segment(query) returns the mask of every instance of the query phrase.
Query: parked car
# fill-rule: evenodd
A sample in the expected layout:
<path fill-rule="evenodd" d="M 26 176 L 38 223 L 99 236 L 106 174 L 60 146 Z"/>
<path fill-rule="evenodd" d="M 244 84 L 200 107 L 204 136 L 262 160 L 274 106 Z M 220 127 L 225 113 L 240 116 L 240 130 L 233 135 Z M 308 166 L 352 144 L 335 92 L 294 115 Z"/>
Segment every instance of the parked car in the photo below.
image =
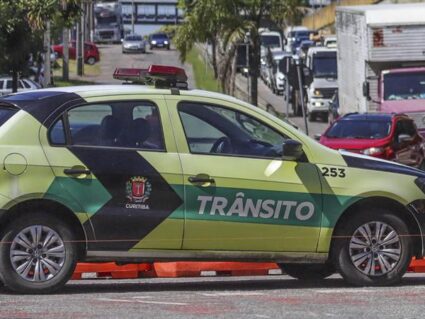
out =
<path fill-rule="evenodd" d="M 320 138 L 320 143 L 334 149 L 340 149 L 393 161 L 403 164 L 420 168 L 425 170 L 424 151 L 424 140 L 419 133 L 412 119 L 404 114 L 362 114 L 352 113 L 339 118 L 333 123 L 330 126 Z"/>
<path fill-rule="evenodd" d="M 150 40 L 149 41 L 150 45 L 150 49 L 152 50 L 155 48 L 167 48 L 168 51 L 170 48 L 170 40 L 167 34 L 163 33 L 155 33 L 150 36 Z"/>
<path fill-rule="evenodd" d="M 85 63 L 92 65 L 99 61 L 100 61 L 100 54 L 96 44 L 89 42 L 85 42 L 84 47 L 84 55 Z M 72 40 L 69 44 L 69 58 L 72 59 L 76 59 L 76 42 Z M 59 45 L 54 45 L 52 46 L 53 50 L 57 53 L 58 57 L 62 57 L 63 55 L 63 44 L 57 44 Z"/>
<path fill-rule="evenodd" d="M 124 37 L 122 44 L 122 53 L 136 52 L 145 53 L 146 53 L 146 43 L 142 36 L 137 34 L 130 34 Z"/>
<path fill-rule="evenodd" d="M 40 85 L 32 80 L 24 78 L 18 80 L 18 92 L 28 91 L 33 90 L 40 89 L 41 87 Z M 12 77 L 0 77 L 0 95 L 4 95 L 12 93 Z"/>

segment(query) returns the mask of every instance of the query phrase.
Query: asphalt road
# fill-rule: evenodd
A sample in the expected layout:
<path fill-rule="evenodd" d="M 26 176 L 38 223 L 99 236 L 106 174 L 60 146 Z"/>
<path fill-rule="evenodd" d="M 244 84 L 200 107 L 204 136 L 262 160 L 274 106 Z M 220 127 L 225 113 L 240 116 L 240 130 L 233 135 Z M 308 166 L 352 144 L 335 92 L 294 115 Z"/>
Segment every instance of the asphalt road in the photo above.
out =
<path fill-rule="evenodd" d="M 0 318 L 153 318 L 158 319 L 181 318 L 232 318 L 236 319 L 277 318 L 305 319 L 312 318 L 380 318 L 391 319 L 423 317 L 423 299 L 425 295 L 425 277 L 415 275 L 407 275 L 400 286 L 386 288 L 355 288 L 347 286 L 343 280 L 337 276 L 315 283 L 304 283 L 282 275 L 278 276 L 245 277 L 154 279 L 130 280 L 86 280 L 70 282 L 60 294 L 35 296 L 26 296 L 9 294 L 0 288 Z"/>

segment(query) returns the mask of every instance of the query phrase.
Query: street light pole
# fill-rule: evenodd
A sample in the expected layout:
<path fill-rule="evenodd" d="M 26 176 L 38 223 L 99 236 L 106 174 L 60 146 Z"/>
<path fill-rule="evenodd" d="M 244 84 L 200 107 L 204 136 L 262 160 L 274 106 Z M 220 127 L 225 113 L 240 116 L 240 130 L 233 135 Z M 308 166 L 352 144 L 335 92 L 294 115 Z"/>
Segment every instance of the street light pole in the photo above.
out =
<path fill-rule="evenodd" d="M 136 33 L 135 32 L 135 11 L 134 0 L 132 0 L 132 13 L 131 18 L 132 30 L 132 34 Z"/>
<path fill-rule="evenodd" d="M 304 120 L 306 134 L 309 135 L 308 125 L 306 113 L 305 108 L 304 94 L 303 89 L 302 70 L 302 62 L 299 56 L 295 55 L 294 59 L 297 69 L 298 80 L 299 92 L 301 103 L 302 113 Z"/>

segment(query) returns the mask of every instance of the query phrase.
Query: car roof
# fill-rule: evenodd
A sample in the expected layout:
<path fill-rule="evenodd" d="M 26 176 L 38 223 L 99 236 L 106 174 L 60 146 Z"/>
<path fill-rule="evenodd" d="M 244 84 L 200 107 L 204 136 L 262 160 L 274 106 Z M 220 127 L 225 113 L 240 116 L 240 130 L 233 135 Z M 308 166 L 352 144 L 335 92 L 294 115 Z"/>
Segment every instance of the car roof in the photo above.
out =
<path fill-rule="evenodd" d="M 382 121 L 388 121 L 390 120 L 396 116 L 406 116 L 402 114 L 388 113 L 364 113 L 366 114 L 350 113 L 352 114 L 347 114 L 339 119 L 342 121 L 365 121 L 369 120 Z"/>

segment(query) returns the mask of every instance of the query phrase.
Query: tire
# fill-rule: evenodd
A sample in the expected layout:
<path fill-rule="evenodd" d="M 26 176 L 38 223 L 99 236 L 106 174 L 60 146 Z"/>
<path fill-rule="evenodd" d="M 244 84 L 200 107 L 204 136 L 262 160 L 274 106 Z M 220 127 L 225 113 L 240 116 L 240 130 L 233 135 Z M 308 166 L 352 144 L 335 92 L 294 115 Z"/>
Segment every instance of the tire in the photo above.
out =
<path fill-rule="evenodd" d="M 279 264 L 279 266 L 282 270 L 284 272 L 288 275 L 294 278 L 307 281 L 322 280 L 331 275 L 335 273 L 335 269 L 332 265 L 327 263 L 328 264 Z"/>
<path fill-rule="evenodd" d="M 334 264 L 340 273 L 347 282 L 356 286 L 386 286 L 398 283 L 406 272 L 412 256 L 412 242 L 406 223 L 399 217 L 389 210 L 380 208 L 374 208 L 373 210 L 363 211 L 347 220 L 345 224 L 336 233 L 333 254 L 332 253 Z M 373 236 L 369 236 L 368 243 L 365 236 L 367 231 Z M 380 226 L 378 225 L 385 225 L 385 229 Z M 372 242 L 378 238 L 378 242 Z"/>
<path fill-rule="evenodd" d="M 96 62 L 96 58 L 94 57 L 88 57 L 86 61 L 86 63 L 90 65 L 94 65 Z"/>
<path fill-rule="evenodd" d="M 7 243 L 0 246 L 0 279 L 5 285 L 9 289 L 22 294 L 42 294 L 51 293 L 63 287 L 72 275 L 76 266 L 77 258 L 77 248 L 74 235 L 66 224 L 61 220 L 56 217 L 48 215 L 42 212 L 32 212 L 34 213 L 24 215 L 9 223 L 2 234 L 1 241 Z M 40 244 L 40 248 L 35 248 L 36 239 L 32 236 L 31 231 L 36 231 L 39 235 L 41 239 L 39 242 L 46 240 L 49 236 L 53 235 L 47 243 Z M 27 246 L 18 240 L 18 236 L 27 240 Z M 37 266 L 36 259 L 41 267 L 42 271 L 36 272 Z M 11 251 L 20 252 L 15 254 L 15 259 L 12 259 Z M 42 249 L 41 245 L 49 248 L 47 251 Z M 21 275 L 17 272 L 21 268 Z M 50 251 L 51 255 L 45 254 Z M 28 254 L 28 258 L 24 257 Z"/>

